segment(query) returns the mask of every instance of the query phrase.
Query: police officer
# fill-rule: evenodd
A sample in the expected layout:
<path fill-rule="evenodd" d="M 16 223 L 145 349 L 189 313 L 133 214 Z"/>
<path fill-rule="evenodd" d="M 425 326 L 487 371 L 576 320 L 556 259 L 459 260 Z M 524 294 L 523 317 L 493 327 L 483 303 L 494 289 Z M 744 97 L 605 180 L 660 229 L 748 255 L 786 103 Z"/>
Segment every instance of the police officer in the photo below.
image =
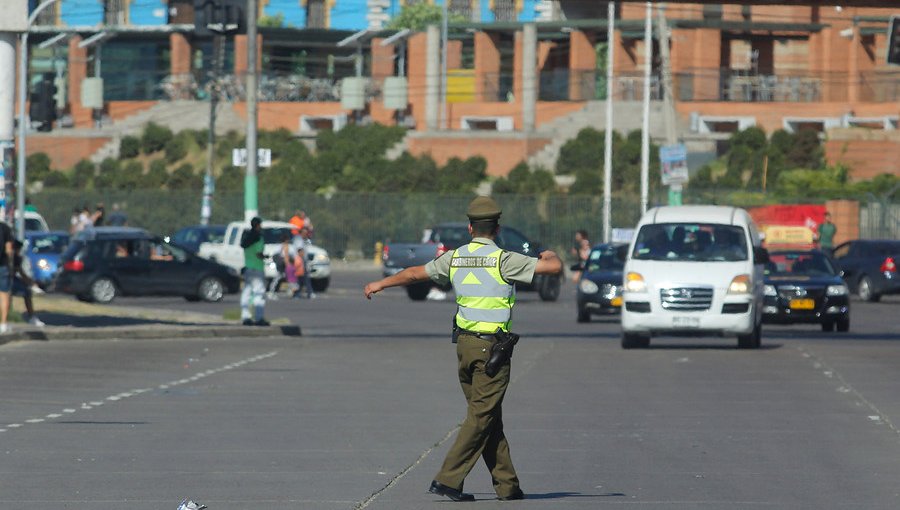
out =
<path fill-rule="evenodd" d="M 457 333 L 458 377 L 468 405 L 467 415 L 441 469 L 432 482 L 429 491 L 456 501 L 471 501 L 475 497 L 462 491 L 464 480 L 480 456 L 491 474 L 494 490 L 501 500 L 524 499 L 509 451 L 509 446 L 503 431 L 501 406 L 510 380 L 510 363 L 505 363 L 492 378 L 485 373 L 485 363 L 490 357 L 497 331 L 509 332 L 515 300 L 514 282 L 530 284 L 535 274 L 559 274 L 563 264 L 553 251 L 545 251 L 535 258 L 499 249 L 494 240 L 498 234 L 501 209 L 490 197 L 478 197 L 470 203 L 467 213 L 472 242 L 446 253 L 425 265 L 410 267 L 392 276 L 368 284 L 365 288 L 366 298 L 388 287 L 402 286 L 429 279 L 441 284 L 452 283 L 456 295 L 457 307 L 455 322 Z"/>
<path fill-rule="evenodd" d="M 264 319 L 265 297 L 266 290 L 264 270 L 266 257 L 264 253 L 265 242 L 262 235 L 261 218 L 253 217 L 250 223 L 251 228 L 244 232 L 240 241 L 240 245 L 243 250 L 245 262 L 243 272 L 244 286 L 240 300 L 242 324 L 248 326 L 268 326 L 269 322 Z"/>

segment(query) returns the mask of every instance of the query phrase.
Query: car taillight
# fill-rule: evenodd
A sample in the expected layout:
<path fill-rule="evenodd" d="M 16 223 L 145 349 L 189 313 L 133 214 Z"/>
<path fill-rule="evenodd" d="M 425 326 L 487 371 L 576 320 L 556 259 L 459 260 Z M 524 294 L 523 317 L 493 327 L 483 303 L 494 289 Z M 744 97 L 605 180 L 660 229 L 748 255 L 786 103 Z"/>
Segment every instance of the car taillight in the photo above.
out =
<path fill-rule="evenodd" d="M 383 261 L 387 261 L 389 257 L 389 247 L 388 245 L 384 245 L 382 252 L 382 259 Z"/>
<path fill-rule="evenodd" d="M 897 272 L 897 267 L 893 258 L 894 257 L 887 257 L 882 264 L 880 270 L 883 272 Z"/>
<path fill-rule="evenodd" d="M 448 249 L 442 244 L 444 243 L 439 243 L 437 247 L 436 256 L 435 258 L 439 257 L 448 251 Z"/>
<path fill-rule="evenodd" d="M 83 262 L 80 260 L 72 260 L 64 263 L 62 268 L 66 271 L 75 272 L 79 272 L 83 271 L 85 267 Z"/>

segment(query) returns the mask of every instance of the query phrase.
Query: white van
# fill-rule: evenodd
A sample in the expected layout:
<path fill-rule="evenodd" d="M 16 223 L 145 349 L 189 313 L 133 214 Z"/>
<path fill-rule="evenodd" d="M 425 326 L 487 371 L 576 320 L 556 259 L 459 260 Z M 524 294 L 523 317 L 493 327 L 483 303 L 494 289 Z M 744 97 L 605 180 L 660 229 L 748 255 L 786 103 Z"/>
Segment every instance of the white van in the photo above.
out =
<path fill-rule="evenodd" d="M 737 335 L 739 348 L 759 348 L 761 339 L 762 306 L 764 295 L 764 265 L 768 260 L 768 254 L 760 245 L 759 234 L 749 214 L 741 208 L 719 206 L 679 206 L 651 208 L 642 218 L 630 246 L 624 269 L 623 305 L 621 315 L 622 347 L 627 349 L 648 347 L 652 336 L 657 334 L 696 335 Z"/>

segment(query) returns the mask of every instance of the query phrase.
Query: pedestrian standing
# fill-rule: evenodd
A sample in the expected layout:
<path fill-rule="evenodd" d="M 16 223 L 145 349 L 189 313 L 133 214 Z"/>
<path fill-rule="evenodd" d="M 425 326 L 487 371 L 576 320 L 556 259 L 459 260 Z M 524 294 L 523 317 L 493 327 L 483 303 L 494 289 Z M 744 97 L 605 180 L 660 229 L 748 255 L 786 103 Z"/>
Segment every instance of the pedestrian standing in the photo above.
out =
<path fill-rule="evenodd" d="M 269 324 L 264 317 L 266 293 L 264 269 L 264 240 L 262 236 L 262 220 L 258 217 L 253 217 L 250 224 L 251 228 L 243 233 L 240 244 L 244 251 L 243 288 L 240 301 L 241 309 L 242 324 L 248 326 L 268 326 Z"/>
<path fill-rule="evenodd" d="M 92 226 L 97 227 L 103 226 L 106 220 L 105 215 L 105 207 L 103 203 L 98 203 L 95 208 L 95 212 L 91 216 L 91 220 Z"/>
<path fill-rule="evenodd" d="M 0 260 L 0 334 L 4 334 L 10 332 L 10 328 L 8 324 L 8 315 L 10 303 L 10 294 L 12 286 L 13 276 L 14 249 L 13 246 L 14 237 L 11 229 L 5 222 L 0 222 Z"/>
<path fill-rule="evenodd" d="M 515 302 L 514 283 L 530 283 L 535 274 L 557 274 L 563 269 L 559 257 L 551 251 L 545 251 L 535 258 L 503 250 L 494 243 L 499 230 L 500 207 L 489 197 L 477 197 L 469 206 L 467 213 L 470 222 L 469 231 L 473 238 L 470 243 L 443 255 L 423 266 L 410 267 L 394 275 L 366 285 L 364 292 L 368 299 L 385 288 L 407 285 L 430 279 L 440 284 L 452 283 L 456 295 L 457 311 L 454 320 L 454 336 L 457 341 L 458 376 L 467 404 L 467 414 L 456 439 L 428 491 L 458 501 L 472 501 L 474 496 L 463 492 L 463 481 L 481 456 L 491 475 L 496 495 L 502 500 L 515 500 L 524 498 L 510 455 L 508 443 L 503 431 L 502 404 L 510 379 L 510 363 L 511 347 L 509 343 L 512 312 Z"/>
<path fill-rule="evenodd" d="M 82 209 L 78 217 L 78 231 L 82 231 L 93 227 L 92 214 L 87 204 L 85 204 Z"/>
<path fill-rule="evenodd" d="M 14 271 L 11 291 L 11 295 L 22 297 L 25 305 L 26 313 L 23 317 L 28 324 L 39 327 L 44 327 L 45 325 L 37 316 L 34 309 L 32 295 L 32 289 L 34 282 L 30 275 L 25 271 L 24 262 L 21 252 L 23 245 L 22 241 L 14 240 L 14 246 L 13 267 Z"/>
<path fill-rule="evenodd" d="M 298 281 L 298 288 L 293 297 L 299 298 L 305 292 L 307 298 L 312 299 L 316 298 L 317 296 L 312 287 L 310 274 L 308 266 L 307 248 L 312 243 L 309 239 L 310 232 L 309 228 L 304 226 L 300 230 L 300 234 L 294 238 L 293 247 L 296 253 L 296 263 L 295 268 Z"/>
<path fill-rule="evenodd" d="M 575 235 L 574 244 L 570 252 L 576 259 L 579 265 L 583 267 L 586 263 L 590 253 L 591 244 L 586 230 L 581 229 L 576 231 Z M 577 283 L 580 278 L 582 271 L 573 271 L 573 281 Z"/>
<path fill-rule="evenodd" d="M 832 254 L 834 237 L 837 231 L 836 227 L 832 222 L 830 213 L 826 211 L 823 222 L 817 226 L 817 240 L 819 249 L 830 256 Z"/>
<path fill-rule="evenodd" d="M 108 220 L 107 224 L 110 226 L 125 226 L 127 223 L 127 215 L 122 211 L 119 203 L 113 203 L 112 208 L 112 212 Z"/>
<path fill-rule="evenodd" d="M 79 208 L 75 207 L 70 218 L 70 225 L 69 229 L 70 235 L 74 236 L 76 234 L 81 231 L 80 212 Z"/>

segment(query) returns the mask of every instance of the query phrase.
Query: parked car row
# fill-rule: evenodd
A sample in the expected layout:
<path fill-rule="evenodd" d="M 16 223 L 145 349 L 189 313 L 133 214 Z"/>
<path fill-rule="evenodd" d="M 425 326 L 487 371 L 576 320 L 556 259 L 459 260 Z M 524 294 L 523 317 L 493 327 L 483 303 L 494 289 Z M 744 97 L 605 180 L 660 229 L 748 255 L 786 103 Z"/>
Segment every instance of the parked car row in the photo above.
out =
<path fill-rule="evenodd" d="M 225 294 L 238 292 L 240 288 L 240 271 L 243 265 L 243 251 L 239 245 L 240 238 L 247 227 L 238 221 L 227 226 L 197 226 L 181 229 L 170 238 L 162 239 L 138 228 L 124 227 L 100 227 L 87 229 L 72 236 L 65 232 L 47 230 L 45 221 L 41 230 L 26 231 L 23 253 L 35 282 L 45 290 L 53 289 L 74 295 L 82 300 L 107 304 L 118 296 L 182 296 L 189 301 L 220 301 Z M 330 260 L 325 250 L 308 243 L 305 248 L 314 289 L 321 292 L 327 288 L 330 277 Z M 270 256 L 277 250 L 283 233 L 292 233 L 293 225 L 279 222 L 264 222 L 265 253 Z M 269 278 L 276 277 L 275 260 L 267 261 L 266 274 Z M 32 218 L 35 226 L 39 226 L 36 219 Z M 205 257 L 197 254 L 205 251 Z"/>

